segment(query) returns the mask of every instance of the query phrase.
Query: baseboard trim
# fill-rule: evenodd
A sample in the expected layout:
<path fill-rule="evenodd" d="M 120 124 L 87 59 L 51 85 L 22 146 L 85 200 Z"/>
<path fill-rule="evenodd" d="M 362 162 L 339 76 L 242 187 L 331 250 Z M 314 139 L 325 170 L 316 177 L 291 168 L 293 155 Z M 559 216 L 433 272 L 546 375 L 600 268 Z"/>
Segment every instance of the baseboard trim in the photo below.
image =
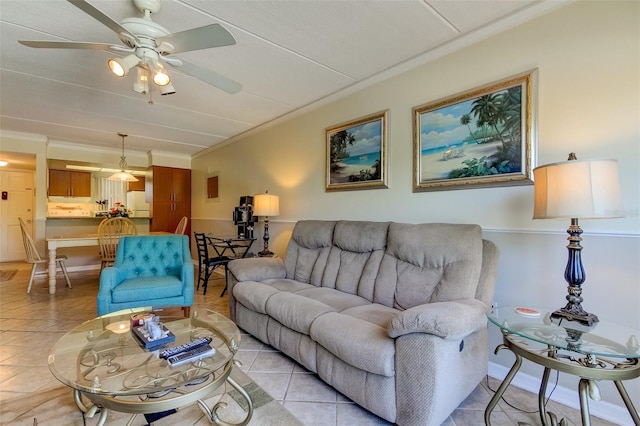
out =
<path fill-rule="evenodd" d="M 591 415 L 622 426 L 634 426 L 633 421 L 624 405 L 617 405 L 603 401 L 597 401 L 589 400 L 589 410 Z M 555 389 L 550 399 L 563 405 L 579 410 L 579 399 L 577 396 L 577 390 L 572 390 L 558 385 Z M 540 388 L 540 378 L 532 376 L 519 371 L 510 384 L 533 393 L 537 395 Z M 510 368 L 496 363 L 490 362 L 489 364 L 488 375 L 493 378 L 503 380 L 507 375 Z M 553 387 L 548 386 L 548 391 Z"/>

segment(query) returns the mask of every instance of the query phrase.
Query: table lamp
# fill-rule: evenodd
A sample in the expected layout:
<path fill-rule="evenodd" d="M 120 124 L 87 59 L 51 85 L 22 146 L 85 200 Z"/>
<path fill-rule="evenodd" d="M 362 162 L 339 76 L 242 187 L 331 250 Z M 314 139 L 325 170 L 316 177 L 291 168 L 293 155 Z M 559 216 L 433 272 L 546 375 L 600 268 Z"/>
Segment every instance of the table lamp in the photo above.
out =
<path fill-rule="evenodd" d="M 253 202 L 253 216 L 264 216 L 264 234 L 263 238 L 264 242 L 264 247 L 263 251 L 259 252 L 257 256 L 264 257 L 270 257 L 275 254 L 268 249 L 269 234 L 268 227 L 269 221 L 269 217 L 278 216 L 279 214 L 279 196 L 270 194 L 267 191 L 263 194 L 255 194 Z"/>
<path fill-rule="evenodd" d="M 533 219 L 570 219 L 571 223 L 568 229 L 568 260 L 564 276 L 568 284 L 567 304 L 551 314 L 552 318 L 564 318 L 590 326 L 599 321 L 595 314 L 586 312 L 582 307 L 582 285 L 586 278 L 581 259 L 582 246 L 580 245 L 582 230 L 578 223 L 578 219 L 599 219 L 620 217 L 620 193 L 616 160 L 595 160 L 579 161 L 572 152 L 567 161 L 545 165 L 534 169 L 534 208 Z"/>

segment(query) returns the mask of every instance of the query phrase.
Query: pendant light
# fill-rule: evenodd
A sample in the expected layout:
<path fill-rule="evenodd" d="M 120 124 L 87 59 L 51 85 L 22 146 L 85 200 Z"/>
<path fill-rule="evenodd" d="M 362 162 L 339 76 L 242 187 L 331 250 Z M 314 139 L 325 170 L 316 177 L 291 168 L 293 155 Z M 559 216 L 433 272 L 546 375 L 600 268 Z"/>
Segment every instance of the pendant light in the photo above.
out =
<path fill-rule="evenodd" d="M 119 166 L 121 169 L 121 171 L 115 173 L 107 179 L 113 181 L 130 182 L 136 182 L 139 180 L 129 173 L 124 170 L 127 165 L 124 153 L 124 144 L 125 138 L 129 135 L 121 133 L 117 133 L 122 139 L 122 154 Z"/>

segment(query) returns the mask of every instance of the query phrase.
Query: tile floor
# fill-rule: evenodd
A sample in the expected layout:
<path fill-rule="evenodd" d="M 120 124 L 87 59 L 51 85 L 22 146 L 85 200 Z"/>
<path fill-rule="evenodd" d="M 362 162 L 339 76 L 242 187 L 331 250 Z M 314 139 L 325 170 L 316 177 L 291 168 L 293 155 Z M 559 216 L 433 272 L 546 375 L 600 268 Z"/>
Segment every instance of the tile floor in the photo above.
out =
<path fill-rule="evenodd" d="M 57 295 L 49 295 L 47 281 L 42 277 L 35 280 L 31 295 L 26 294 L 30 266 L 23 263 L 0 263 L 0 269 L 19 269 L 12 281 L 0 282 L 0 391 L 0 413 L 2 401 L 44 391 L 58 385 L 47 366 L 47 355 L 52 345 L 67 331 L 81 322 L 96 316 L 95 296 L 98 285 L 98 271 L 70 273 L 73 289 L 64 287 L 64 280 L 59 280 Z M 307 426 L 323 425 L 382 425 L 390 424 L 360 408 L 280 352 L 244 334 L 237 357 L 242 363 L 241 369 Z M 492 414 L 492 425 L 541 424 L 537 412 L 537 396 L 511 386 L 507 399 L 513 407 L 501 401 Z M 492 378 L 480 384 L 443 424 L 449 426 L 482 425 L 484 410 L 499 382 Z M 224 313 L 228 312 L 227 297 L 219 297 L 225 281 L 215 280 L 210 282 L 207 295 L 196 292 L 195 307 L 206 307 Z M 550 401 L 548 409 L 567 419 L 570 425 L 580 425 L 580 417 L 577 411 Z M 593 426 L 607 426 L 611 423 L 592 418 Z M 96 418 L 87 420 L 87 424 L 95 424 Z"/>

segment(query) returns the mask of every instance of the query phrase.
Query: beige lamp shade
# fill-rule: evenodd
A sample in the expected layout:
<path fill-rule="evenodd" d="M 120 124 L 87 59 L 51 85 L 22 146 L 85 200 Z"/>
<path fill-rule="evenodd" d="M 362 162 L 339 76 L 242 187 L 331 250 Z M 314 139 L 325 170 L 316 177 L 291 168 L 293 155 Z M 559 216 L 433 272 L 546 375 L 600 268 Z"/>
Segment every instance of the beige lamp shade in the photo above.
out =
<path fill-rule="evenodd" d="M 254 195 L 253 206 L 253 215 L 258 216 L 262 216 L 271 217 L 279 215 L 279 196 L 266 193 L 262 194 Z"/>
<path fill-rule="evenodd" d="M 585 219 L 608 218 L 620 217 L 621 210 L 617 160 L 573 160 L 546 165 L 534 169 L 534 208 L 533 219 L 569 219 L 574 218 Z"/>

